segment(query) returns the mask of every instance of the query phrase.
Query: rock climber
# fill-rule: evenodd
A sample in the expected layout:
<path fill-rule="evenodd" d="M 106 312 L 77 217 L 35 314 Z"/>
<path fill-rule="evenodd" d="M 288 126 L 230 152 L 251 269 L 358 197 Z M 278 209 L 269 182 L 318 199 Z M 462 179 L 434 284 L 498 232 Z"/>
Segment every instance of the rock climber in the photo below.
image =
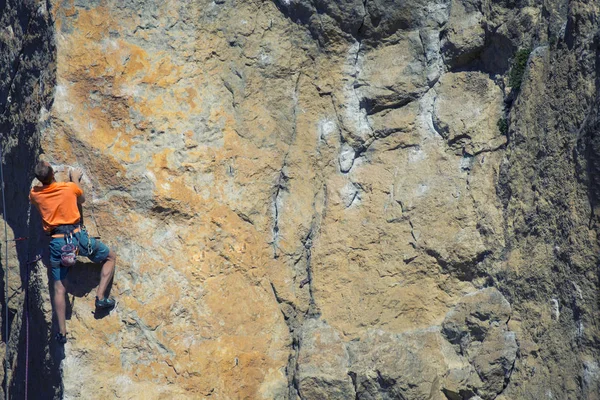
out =
<path fill-rule="evenodd" d="M 85 198 L 80 183 L 83 174 L 81 169 L 69 169 L 69 182 L 57 182 L 54 175 L 54 170 L 48 162 L 40 161 L 36 166 L 34 172 L 41 185 L 34 186 L 31 190 L 29 198 L 31 203 L 37 207 L 41 216 L 44 232 L 51 237 L 49 246 L 54 292 L 54 307 L 57 317 L 59 329 L 54 338 L 61 344 L 66 343 L 66 295 L 67 275 L 70 267 L 65 265 L 74 264 L 76 250 L 65 255 L 66 250 L 77 248 L 78 254 L 89 258 L 92 262 L 102 264 L 95 305 L 97 309 L 109 309 L 115 306 L 115 299 L 106 297 L 107 287 L 114 274 L 116 258 L 116 254 L 100 241 L 90 237 L 81 223 L 81 217 L 78 206 L 84 202 Z M 68 244 L 74 245 L 69 248 Z M 68 255 L 72 257 L 70 261 Z"/>

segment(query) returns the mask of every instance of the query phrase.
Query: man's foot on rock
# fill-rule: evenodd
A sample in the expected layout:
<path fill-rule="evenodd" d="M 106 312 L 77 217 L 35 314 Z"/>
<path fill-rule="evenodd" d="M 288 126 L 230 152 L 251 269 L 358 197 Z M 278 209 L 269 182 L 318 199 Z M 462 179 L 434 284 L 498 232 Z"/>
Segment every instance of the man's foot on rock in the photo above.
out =
<path fill-rule="evenodd" d="M 101 309 L 105 309 L 112 308 L 114 307 L 116 303 L 114 299 L 110 298 L 98 299 L 98 297 L 96 297 L 95 304 L 96 308 Z"/>
<path fill-rule="evenodd" d="M 60 344 L 64 344 L 67 342 L 67 338 L 65 333 L 64 335 L 59 332 L 57 332 L 55 336 L 55 340 Z"/>

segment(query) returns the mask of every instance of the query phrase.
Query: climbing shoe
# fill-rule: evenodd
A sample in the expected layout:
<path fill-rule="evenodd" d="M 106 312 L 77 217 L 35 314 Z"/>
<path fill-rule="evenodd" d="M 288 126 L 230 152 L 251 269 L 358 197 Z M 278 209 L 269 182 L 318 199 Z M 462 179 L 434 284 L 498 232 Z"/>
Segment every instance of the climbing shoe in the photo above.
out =
<path fill-rule="evenodd" d="M 111 298 L 98 299 L 96 296 L 95 303 L 96 308 L 101 309 L 113 308 L 115 305 L 115 300 Z"/>
<path fill-rule="evenodd" d="M 66 334 L 64 335 L 59 332 L 57 332 L 55 336 L 55 340 L 60 344 L 64 344 L 68 341 L 67 340 Z"/>

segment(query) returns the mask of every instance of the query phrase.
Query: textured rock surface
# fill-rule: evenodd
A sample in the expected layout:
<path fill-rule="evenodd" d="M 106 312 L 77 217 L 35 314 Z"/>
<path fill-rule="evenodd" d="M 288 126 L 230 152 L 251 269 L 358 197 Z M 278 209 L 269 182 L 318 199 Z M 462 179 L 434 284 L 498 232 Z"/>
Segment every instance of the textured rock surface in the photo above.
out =
<path fill-rule="evenodd" d="M 511 308 L 504 296 L 494 288 L 486 288 L 466 296 L 448 313 L 442 325 L 442 332 L 449 342 L 455 345 L 457 352 L 467 358 L 469 362 L 473 367 L 482 383 L 473 385 L 477 393 L 485 398 L 495 398 L 497 394 L 501 393 L 511 376 L 518 351 L 518 345 L 514 333 L 508 329 L 507 324 L 511 316 Z M 467 390 L 453 389 L 458 394 Z"/>
<path fill-rule="evenodd" d="M 34 217 L 29 225 L 28 191 L 30 186 L 34 161 L 40 151 L 40 131 L 39 120 L 51 107 L 55 81 L 55 59 L 54 30 L 48 4 L 44 1 L 7 1 L 0 1 L 0 140 L 3 152 L 2 162 L 5 183 L 2 194 L 6 201 L 6 209 L 2 208 L 1 224 L 3 233 L 5 222 L 8 235 L 2 235 L 0 262 L 2 266 L 0 300 L 2 304 L 2 345 L 0 351 L 4 360 L 1 374 L 3 379 L 2 399 L 7 397 L 6 387 L 11 398 L 25 398 L 25 339 L 27 334 L 25 313 L 27 309 L 31 322 L 29 332 L 30 345 L 29 372 L 39 377 L 34 390 L 45 393 L 51 398 L 59 395 L 60 378 L 57 359 L 52 357 L 55 344 L 50 342 L 51 307 L 42 301 L 38 291 L 40 279 L 45 278 L 45 269 L 34 271 L 32 260 L 43 246 L 37 238 L 40 227 L 39 221 Z M 24 289 L 28 287 L 32 289 L 26 299 Z M 8 333 L 8 354 L 4 353 Z M 13 240 L 27 237 L 31 240 Z"/>
<path fill-rule="evenodd" d="M 8 204 L 20 207 L 10 224 L 15 236 L 29 228 L 30 246 L 19 255 L 21 281 L 27 276 L 26 263 L 43 244 L 34 234 L 40 227 L 35 215 L 27 228 L 26 196 L 33 162 L 39 153 L 63 173 L 69 165 L 82 166 L 88 200 L 83 211 L 88 227 L 118 252 L 119 260 L 112 294 L 120 299 L 118 309 L 109 315 L 94 314 L 93 303 L 98 267 L 82 261 L 70 274 L 69 341 L 62 352 L 50 341 L 51 317 L 45 269 L 40 263 L 31 275 L 31 321 L 40 327 L 32 338 L 39 356 L 33 364 L 42 377 L 32 398 L 97 398 L 458 399 L 599 398 L 597 209 L 600 202 L 597 76 L 598 4 L 579 1 L 533 3 L 461 1 L 214 1 L 69 0 L 0 2 L 1 17 L 7 21 L 0 37 L 5 62 L 0 71 L 0 102 L 12 91 L 22 96 L 2 117 L 3 138 L 13 153 L 4 160 L 14 192 Z M 24 342 L 23 292 L 15 283 L 9 307 L 15 310 L 13 388 L 22 390 Z M 532 49 L 519 90 L 509 87 L 509 69 L 517 49 Z M 29 37 L 23 23 L 34 14 L 36 51 L 19 53 Z M 33 66 L 11 81 L 18 58 Z"/>
<path fill-rule="evenodd" d="M 315 319 L 308 319 L 303 327 L 299 344 L 298 369 L 297 377 L 298 383 L 298 393 L 300 397 L 308 399 L 330 398 L 335 399 L 345 399 L 355 397 L 355 392 L 351 377 L 348 372 L 350 365 L 348 352 L 339 334 L 322 322 Z"/>

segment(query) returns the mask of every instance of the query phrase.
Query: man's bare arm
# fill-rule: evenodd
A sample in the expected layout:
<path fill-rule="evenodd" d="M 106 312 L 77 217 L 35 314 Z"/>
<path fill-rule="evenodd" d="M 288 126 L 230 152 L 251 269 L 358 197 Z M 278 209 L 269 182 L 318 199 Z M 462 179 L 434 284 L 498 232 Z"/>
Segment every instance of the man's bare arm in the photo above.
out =
<path fill-rule="evenodd" d="M 84 193 L 80 182 L 83 175 L 83 171 L 79 168 L 71 168 L 69 171 L 69 180 L 77 185 L 78 188 Z M 83 204 L 85 201 L 85 195 L 83 194 L 77 198 L 78 204 Z"/>

